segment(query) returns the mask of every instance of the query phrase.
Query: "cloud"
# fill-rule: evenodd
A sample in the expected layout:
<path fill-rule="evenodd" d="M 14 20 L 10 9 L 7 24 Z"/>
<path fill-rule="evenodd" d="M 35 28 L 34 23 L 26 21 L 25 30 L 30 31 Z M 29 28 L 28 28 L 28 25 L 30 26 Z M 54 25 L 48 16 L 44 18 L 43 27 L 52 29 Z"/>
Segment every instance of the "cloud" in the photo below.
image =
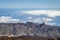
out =
<path fill-rule="evenodd" d="M 19 19 L 15 19 L 11 17 L 5 16 L 1 16 L 0 19 L 0 23 L 16 23 L 21 21 Z"/>
<path fill-rule="evenodd" d="M 15 23 L 24 22 L 22 23 L 29 21 L 29 22 L 40 23 L 45 23 L 49 25 L 53 25 L 57 24 L 53 22 L 53 19 L 49 18 L 44 18 L 46 17 L 40 18 L 35 18 L 29 17 L 25 18 L 28 20 L 21 21 L 20 19 L 16 19 L 8 16 L 1 16 L 0 19 L 0 23 Z"/>
<path fill-rule="evenodd" d="M 46 15 L 50 17 L 53 17 L 60 16 L 60 11 L 52 10 L 29 10 L 27 11 L 20 11 L 23 13 L 35 15 L 42 15 L 40 14 L 45 15 Z"/>
<path fill-rule="evenodd" d="M 27 19 L 28 20 L 33 18 L 31 17 L 29 17 L 25 19 Z"/>
<path fill-rule="evenodd" d="M 54 23 L 52 18 L 44 18 L 46 17 L 40 18 L 35 18 L 29 17 L 25 19 L 28 19 L 26 20 L 30 22 L 41 23 L 39 24 L 44 23 L 50 25 L 55 25 L 57 23 Z"/>
<path fill-rule="evenodd" d="M 50 23 L 46 23 L 44 24 L 51 25 L 58 25 L 54 22 L 48 22 Z"/>
<path fill-rule="evenodd" d="M 52 18 L 47 18 L 43 17 L 42 19 L 45 23 L 50 22 L 54 21 L 53 20 Z"/>

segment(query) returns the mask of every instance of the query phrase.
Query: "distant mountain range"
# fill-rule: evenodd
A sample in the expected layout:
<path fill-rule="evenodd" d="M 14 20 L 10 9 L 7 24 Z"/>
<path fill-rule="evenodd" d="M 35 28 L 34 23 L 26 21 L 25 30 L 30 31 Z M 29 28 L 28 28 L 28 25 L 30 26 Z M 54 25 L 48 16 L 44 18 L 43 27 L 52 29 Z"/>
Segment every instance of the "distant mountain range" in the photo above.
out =
<path fill-rule="evenodd" d="M 26 23 L 0 23 L 0 36 L 20 36 L 24 35 L 29 36 L 34 36 L 47 37 L 60 37 L 60 26 L 55 26 L 47 25 L 44 23 L 40 24 L 36 23 L 28 22 Z"/>

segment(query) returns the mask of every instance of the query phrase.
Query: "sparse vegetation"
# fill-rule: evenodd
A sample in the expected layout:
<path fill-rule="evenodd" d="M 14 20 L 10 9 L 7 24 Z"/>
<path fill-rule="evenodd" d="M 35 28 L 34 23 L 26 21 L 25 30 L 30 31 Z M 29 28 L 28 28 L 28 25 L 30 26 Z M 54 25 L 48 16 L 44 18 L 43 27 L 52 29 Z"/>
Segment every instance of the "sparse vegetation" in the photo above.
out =
<path fill-rule="evenodd" d="M 10 37 L 4 36 L 0 36 L 0 40 L 55 40 L 57 39 L 52 38 L 48 39 L 49 38 L 38 37 L 26 36 L 14 37 Z M 56 40 L 60 40 L 60 38 L 56 38 L 58 39 Z"/>

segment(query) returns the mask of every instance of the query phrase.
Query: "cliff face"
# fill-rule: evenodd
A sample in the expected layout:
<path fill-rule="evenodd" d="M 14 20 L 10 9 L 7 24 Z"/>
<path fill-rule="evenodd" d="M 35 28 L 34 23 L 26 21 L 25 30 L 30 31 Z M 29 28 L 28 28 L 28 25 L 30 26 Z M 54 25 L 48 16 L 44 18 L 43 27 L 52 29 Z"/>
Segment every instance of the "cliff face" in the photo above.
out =
<path fill-rule="evenodd" d="M 48 37 L 55 37 L 55 36 L 59 37 L 60 35 L 60 27 L 53 26 L 47 25 L 43 23 L 44 24 L 40 24 L 29 22 L 25 23 L 0 23 L 0 35 L 14 35 L 18 36 L 25 35 L 35 36 Z"/>

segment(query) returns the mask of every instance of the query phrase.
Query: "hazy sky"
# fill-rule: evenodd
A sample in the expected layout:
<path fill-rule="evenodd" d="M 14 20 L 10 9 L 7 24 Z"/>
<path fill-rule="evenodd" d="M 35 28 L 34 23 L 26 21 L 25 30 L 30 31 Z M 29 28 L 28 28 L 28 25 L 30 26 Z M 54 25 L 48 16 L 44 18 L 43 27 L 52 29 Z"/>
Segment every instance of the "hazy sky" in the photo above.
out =
<path fill-rule="evenodd" d="M 0 0 L 0 8 L 60 8 L 60 0 Z"/>

